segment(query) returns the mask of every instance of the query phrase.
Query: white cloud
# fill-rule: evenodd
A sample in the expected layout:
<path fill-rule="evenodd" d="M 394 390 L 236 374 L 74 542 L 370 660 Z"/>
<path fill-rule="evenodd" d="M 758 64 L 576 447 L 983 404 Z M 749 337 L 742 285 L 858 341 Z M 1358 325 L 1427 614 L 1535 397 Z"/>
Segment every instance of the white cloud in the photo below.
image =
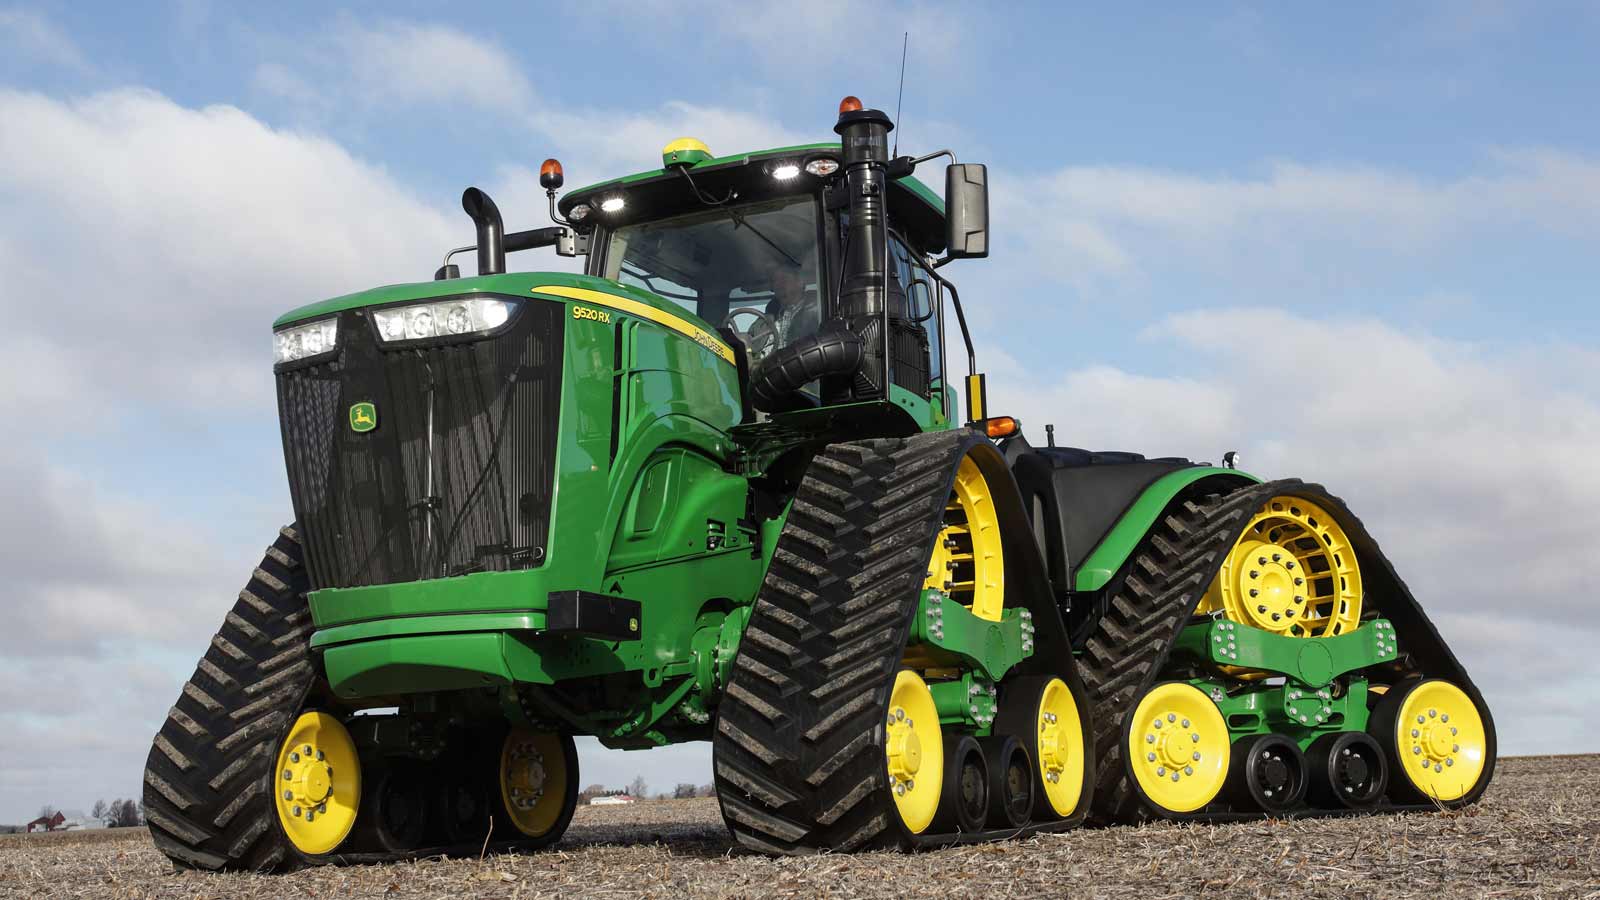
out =
<path fill-rule="evenodd" d="M 43 16 L 31 11 L 18 8 L 0 9 L 0 45 L 25 58 L 84 72 L 94 69 L 72 38 Z"/>
<path fill-rule="evenodd" d="M 1054 222 L 1053 226 L 1021 234 L 1032 251 L 1065 262 L 1056 269 L 1120 276 L 1157 263 L 1177 252 L 1224 267 L 1278 265 L 1285 270 L 1357 257 L 1368 263 L 1437 250 L 1472 234 L 1534 230 L 1568 236 L 1591 244 L 1600 233 L 1600 160 L 1544 149 L 1496 152 L 1484 170 L 1445 181 L 1372 166 L 1271 163 L 1257 177 L 1211 176 L 1130 166 L 1072 166 L 1020 182 L 1026 189 L 997 190 L 998 221 Z"/>
<path fill-rule="evenodd" d="M 1183 377 L 1147 377 L 1100 366 L 1073 371 L 1058 379 L 1029 378 L 1021 366 L 1000 366 L 990 388 L 994 407 L 1023 417 L 1034 440 L 1043 440 L 1042 424 L 1055 421 L 1060 444 L 1217 460 L 1227 448 L 1241 451 L 1246 468 L 1265 477 L 1299 477 L 1319 482 L 1350 502 L 1490 696 L 1504 733 L 1521 752 L 1600 748 L 1600 728 L 1585 726 L 1567 742 L 1534 737 L 1533 719 L 1560 715 L 1560 693 L 1531 673 L 1548 671 L 1585 684 L 1600 675 L 1600 667 L 1587 648 L 1600 634 L 1593 625 L 1587 564 L 1594 554 L 1586 523 L 1600 504 L 1600 472 L 1585 462 L 1600 441 L 1600 389 L 1593 352 L 1559 345 L 1485 347 L 1402 331 L 1376 321 L 1311 319 L 1268 308 L 1197 312 L 1168 317 L 1145 333 L 1155 350 L 1186 361 Z"/>
<path fill-rule="evenodd" d="M 9 124 L 0 134 L 0 190 L 8 199 L 8 214 L 0 224 L 0 260 L 7 261 L 11 285 L 0 305 L 12 327 L 0 343 L 6 353 L 53 357 L 84 404 L 115 398 L 131 408 L 148 402 L 220 405 L 270 415 L 269 326 L 277 315 L 297 305 L 379 283 L 427 278 L 443 249 L 462 240 L 465 220 L 420 201 L 377 166 L 361 161 L 327 139 L 270 128 L 236 107 L 189 109 L 151 91 L 119 90 L 67 101 L 0 89 L 0 116 Z M 60 394 L 41 380 L 23 393 Z"/>
<path fill-rule="evenodd" d="M 644 111 L 544 108 L 531 114 L 531 122 L 563 154 L 572 187 L 661 166 L 660 149 L 676 137 L 691 136 L 704 141 L 714 153 L 725 154 L 755 149 L 819 142 L 832 136 L 826 131 L 819 134 L 795 132 L 762 115 L 674 100 Z"/>

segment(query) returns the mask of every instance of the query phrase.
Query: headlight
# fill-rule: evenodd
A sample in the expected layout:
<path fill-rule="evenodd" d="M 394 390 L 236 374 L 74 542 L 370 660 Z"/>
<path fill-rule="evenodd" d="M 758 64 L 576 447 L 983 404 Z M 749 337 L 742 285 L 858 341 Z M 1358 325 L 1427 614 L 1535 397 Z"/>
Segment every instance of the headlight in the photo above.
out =
<path fill-rule="evenodd" d="M 386 342 L 456 336 L 491 331 L 499 327 L 509 320 L 512 310 L 511 302 L 489 298 L 462 298 L 374 310 L 373 316 L 381 340 Z"/>
<path fill-rule="evenodd" d="M 333 349 L 337 343 L 337 317 L 276 331 L 274 335 L 276 363 L 286 363 L 321 354 Z"/>

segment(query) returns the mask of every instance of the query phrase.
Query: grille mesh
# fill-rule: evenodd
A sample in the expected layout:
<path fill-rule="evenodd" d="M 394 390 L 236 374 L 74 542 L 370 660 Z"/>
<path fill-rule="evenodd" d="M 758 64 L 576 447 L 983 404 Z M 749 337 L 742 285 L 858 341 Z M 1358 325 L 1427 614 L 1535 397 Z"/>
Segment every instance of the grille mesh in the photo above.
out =
<path fill-rule="evenodd" d="M 524 303 L 511 327 L 494 338 L 422 348 L 380 349 L 365 314 L 346 311 L 338 329 L 344 344 L 336 360 L 278 374 L 280 415 L 292 500 L 307 541 L 309 574 L 314 588 L 363 586 L 532 567 L 541 563 L 548 536 L 559 405 L 563 318 L 560 304 Z M 348 427 L 349 406 L 364 401 L 376 405 L 378 427 L 360 434 Z M 432 492 L 428 492 L 430 387 L 433 413 Z"/>

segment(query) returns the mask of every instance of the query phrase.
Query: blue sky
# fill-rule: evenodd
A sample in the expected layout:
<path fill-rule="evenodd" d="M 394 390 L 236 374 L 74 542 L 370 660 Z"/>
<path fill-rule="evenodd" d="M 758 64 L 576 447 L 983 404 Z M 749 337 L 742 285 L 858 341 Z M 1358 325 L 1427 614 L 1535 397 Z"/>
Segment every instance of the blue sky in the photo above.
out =
<path fill-rule="evenodd" d="M 1396 3 L 1289 9 L 1273 4 L 1069 6 L 889 2 L 482 4 L 441 13 L 437 3 L 231 5 L 192 2 L 0 6 L 0 311 L 0 413 L 17 427 L 0 451 L 0 557 L 13 585 L 0 595 L 0 661 L 12 675 L 0 689 L 0 822 L 26 819 L 43 802 L 74 808 L 137 791 L 145 743 L 261 548 L 289 515 L 274 419 L 267 329 L 282 310 L 374 284 L 428 278 L 441 252 L 471 235 L 457 199 L 467 183 L 489 188 L 516 229 L 545 223 L 533 174 L 543 157 L 560 156 L 574 185 L 650 166 L 668 139 L 692 133 L 723 152 L 829 137 L 835 103 L 846 92 L 892 110 L 902 30 L 912 32 L 900 134 L 904 150 L 948 148 L 992 167 L 995 256 L 946 270 L 962 285 L 996 397 L 1037 432 L 1050 420 L 1065 443 L 1211 458 L 1236 448 L 1257 472 L 1323 480 L 1363 515 L 1488 691 L 1508 752 L 1600 751 L 1600 732 L 1579 715 L 1599 671 L 1585 568 L 1600 477 L 1586 462 L 1600 438 L 1600 120 L 1592 114 L 1600 8 L 1584 3 Z M 585 755 L 593 780 L 706 781 L 708 752 L 693 747 L 643 755 Z"/>

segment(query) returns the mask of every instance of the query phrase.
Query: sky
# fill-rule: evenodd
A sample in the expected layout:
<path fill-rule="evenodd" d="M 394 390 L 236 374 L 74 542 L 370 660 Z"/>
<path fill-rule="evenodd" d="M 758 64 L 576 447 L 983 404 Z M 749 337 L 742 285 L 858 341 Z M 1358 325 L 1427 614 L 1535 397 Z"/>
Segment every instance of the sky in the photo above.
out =
<path fill-rule="evenodd" d="M 994 253 L 944 269 L 961 287 L 996 411 L 1017 415 L 1037 443 L 1050 422 L 1062 444 L 1212 460 L 1233 449 L 1256 474 L 1322 481 L 1361 515 L 1486 693 L 1506 753 L 1600 751 L 1600 724 L 1588 712 L 1600 666 L 1587 567 L 1597 556 L 1589 520 L 1600 510 L 1600 312 L 1600 118 L 1592 115 L 1600 7 L 1590 3 L 1068 4 L 918 2 L 478 3 L 443 17 L 438 4 L 0 3 L 0 418 L 12 428 L 0 447 L 0 668 L 0 822 L 27 821 L 43 803 L 71 809 L 138 792 L 149 739 L 276 527 L 291 519 L 273 399 L 269 324 L 286 309 L 377 284 L 428 279 L 444 250 L 472 240 L 459 192 L 472 183 L 493 193 L 513 230 L 548 224 L 534 173 L 547 155 L 561 158 L 573 186 L 656 166 L 668 140 L 691 134 L 721 153 L 827 139 L 842 95 L 894 110 L 902 33 L 911 33 L 898 135 L 903 152 L 948 148 L 991 169 Z M 656 788 L 710 780 L 709 744 L 623 754 L 584 745 L 582 782 L 622 785 L 640 773 Z"/>

